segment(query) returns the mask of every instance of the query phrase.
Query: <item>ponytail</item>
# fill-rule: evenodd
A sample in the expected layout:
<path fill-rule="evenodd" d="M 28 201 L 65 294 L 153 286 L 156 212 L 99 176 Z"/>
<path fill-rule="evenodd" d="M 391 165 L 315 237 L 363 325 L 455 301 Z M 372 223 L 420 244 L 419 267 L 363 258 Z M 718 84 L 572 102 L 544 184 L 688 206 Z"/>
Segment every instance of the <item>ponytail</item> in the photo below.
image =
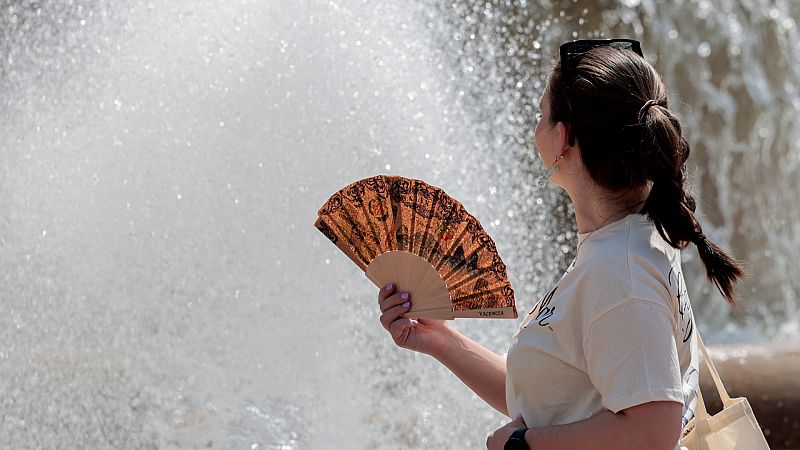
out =
<path fill-rule="evenodd" d="M 731 305 L 736 305 L 733 289 L 734 284 L 745 275 L 741 266 L 721 248 L 705 236 L 701 226 L 695 215 L 696 205 L 694 197 L 684 188 L 685 170 L 685 163 L 690 151 L 688 143 L 681 136 L 680 124 L 676 116 L 663 105 L 658 102 L 651 104 L 649 100 L 640 111 L 639 118 L 640 124 L 643 128 L 643 144 L 654 150 L 645 163 L 645 167 L 652 181 L 651 191 L 645 203 L 644 210 L 664 240 L 676 249 L 684 249 L 691 243 L 695 244 L 709 280 L 713 282 Z"/>
<path fill-rule="evenodd" d="M 735 305 L 735 298 L 733 292 L 733 284 L 745 275 L 740 265 L 730 256 L 724 252 L 721 248 L 711 241 L 702 233 L 698 234 L 693 242 L 696 246 L 701 259 L 705 266 L 708 278 L 713 282 L 731 304 Z"/>

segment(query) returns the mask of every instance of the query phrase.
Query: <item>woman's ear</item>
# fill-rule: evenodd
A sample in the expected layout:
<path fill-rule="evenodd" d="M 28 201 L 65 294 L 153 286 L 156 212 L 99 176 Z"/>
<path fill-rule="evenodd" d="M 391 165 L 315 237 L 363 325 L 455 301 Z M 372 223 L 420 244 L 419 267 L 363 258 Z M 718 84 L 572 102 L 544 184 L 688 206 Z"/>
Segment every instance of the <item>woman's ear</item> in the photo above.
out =
<path fill-rule="evenodd" d="M 573 147 L 573 145 L 570 145 L 569 140 L 570 126 L 563 122 L 557 122 L 555 127 L 557 132 L 557 141 L 561 149 Z"/>

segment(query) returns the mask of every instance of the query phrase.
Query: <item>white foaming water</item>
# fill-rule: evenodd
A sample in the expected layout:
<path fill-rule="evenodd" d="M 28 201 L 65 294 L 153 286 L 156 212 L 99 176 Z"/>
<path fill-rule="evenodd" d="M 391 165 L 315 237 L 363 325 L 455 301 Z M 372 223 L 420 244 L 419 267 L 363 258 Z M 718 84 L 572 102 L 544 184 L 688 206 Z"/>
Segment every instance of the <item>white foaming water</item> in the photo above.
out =
<path fill-rule="evenodd" d="M 788 268 L 798 264 L 795 210 L 779 207 L 797 193 L 797 137 L 791 112 L 796 111 L 796 32 L 789 7 L 763 11 L 744 3 L 754 15 L 729 17 L 708 9 L 637 2 L 650 22 L 620 11 L 553 11 L 544 3 L 506 10 L 466 3 L 443 9 L 392 2 L 140 2 L 131 7 L 99 2 L 15 6 L 2 11 L 2 199 L 0 203 L 0 259 L 5 277 L 0 294 L 0 390 L 3 408 L 2 434 L 9 447 L 318 448 L 476 447 L 503 420 L 431 359 L 395 349 L 377 321 L 376 288 L 312 226 L 318 209 L 330 194 L 352 181 L 379 173 L 402 174 L 441 186 L 481 220 L 506 260 L 521 312 L 527 311 L 563 268 L 575 238 L 567 212 L 549 212 L 561 199 L 553 189 L 537 190 L 534 181 L 541 172 L 531 145 L 530 119 L 552 52 L 574 26 L 583 33 L 644 34 L 645 48 L 675 91 L 683 96 L 699 172 L 701 198 L 721 198 L 722 208 L 710 213 L 709 233 L 756 263 L 773 261 L 740 296 L 754 316 L 725 332 L 714 307 L 703 316 L 719 335 L 753 339 L 797 336 L 796 289 Z M 502 353 L 515 327 L 511 321 L 457 321 L 460 330 Z M 706 37 L 678 26 L 687 11 L 715 32 Z M 704 302 L 702 277 L 695 276 L 695 302 L 723 305 L 717 298 Z M 738 38 L 764 29 L 766 44 Z M 772 57 L 754 60 L 760 48 L 774 44 Z M 754 244 L 736 242 L 745 233 Z"/>

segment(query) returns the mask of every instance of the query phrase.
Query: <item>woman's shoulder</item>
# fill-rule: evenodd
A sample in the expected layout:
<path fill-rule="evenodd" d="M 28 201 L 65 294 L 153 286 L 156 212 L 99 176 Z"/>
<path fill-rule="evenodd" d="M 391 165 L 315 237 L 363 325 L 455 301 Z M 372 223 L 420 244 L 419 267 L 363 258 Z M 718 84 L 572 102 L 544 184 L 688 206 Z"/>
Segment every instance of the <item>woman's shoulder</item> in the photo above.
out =
<path fill-rule="evenodd" d="M 675 250 L 670 247 L 661 237 L 655 227 L 645 216 L 638 214 L 632 214 L 610 227 L 591 234 L 579 245 L 577 262 L 581 265 L 591 267 L 592 271 L 612 276 L 617 275 L 628 275 L 631 264 L 637 264 L 648 259 L 658 265 L 669 264 Z"/>
<path fill-rule="evenodd" d="M 592 244 L 578 265 L 586 281 L 595 287 L 596 294 L 594 303 L 596 312 L 600 313 L 630 299 L 640 299 L 670 305 L 670 273 L 680 269 L 680 252 L 667 244 L 652 224 L 644 215 L 630 215 L 626 223 L 597 240 L 586 244 Z"/>
<path fill-rule="evenodd" d="M 668 268 L 676 261 L 680 261 L 680 252 L 667 243 L 651 221 L 645 216 L 641 214 L 631 214 L 617 226 L 604 233 L 586 244 L 592 245 L 585 255 L 589 263 L 600 266 L 600 270 L 607 269 L 615 272 L 620 268 L 632 269 L 637 265 L 647 263 Z"/>

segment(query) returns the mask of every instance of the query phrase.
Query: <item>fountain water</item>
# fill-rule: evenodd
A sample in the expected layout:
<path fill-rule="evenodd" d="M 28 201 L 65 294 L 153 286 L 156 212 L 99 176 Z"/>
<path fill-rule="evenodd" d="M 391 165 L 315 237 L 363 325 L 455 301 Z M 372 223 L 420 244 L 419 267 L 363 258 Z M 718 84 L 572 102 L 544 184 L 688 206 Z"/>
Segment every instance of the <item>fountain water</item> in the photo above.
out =
<path fill-rule="evenodd" d="M 96 0 L 44 3 L 12 1 L 0 11 L 2 169 L 0 211 L 0 258 L 5 276 L 0 293 L 0 396 L 3 408 L 2 433 L 10 447 L 241 448 L 398 448 L 476 447 L 504 420 L 429 358 L 396 350 L 378 324 L 374 287 L 312 226 L 317 209 L 332 192 L 352 181 L 378 173 L 399 173 L 441 186 L 483 222 L 506 260 L 520 310 L 528 310 L 566 264 L 576 236 L 561 194 L 534 186 L 541 167 L 534 158 L 530 120 L 548 65 L 560 40 L 597 34 L 637 36 L 675 93 L 694 147 L 695 176 L 710 235 L 733 248 L 754 274 L 740 295 L 749 315 L 730 319 L 700 274 L 694 277 L 692 297 L 711 342 L 798 337 L 797 292 L 791 269 L 800 263 L 797 210 L 786 207 L 798 190 L 797 81 L 797 5 L 785 1 L 766 8 L 758 1 L 680 2 L 629 1 L 618 7 L 586 10 L 576 2 L 562 11 L 544 0 L 503 5 L 466 1 L 438 7 L 421 3 L 338 1 L 136 2 L 132 7 Z M 456 327 L 502 353 L 515 327 L 504 321 L 456 321 Z"/>

